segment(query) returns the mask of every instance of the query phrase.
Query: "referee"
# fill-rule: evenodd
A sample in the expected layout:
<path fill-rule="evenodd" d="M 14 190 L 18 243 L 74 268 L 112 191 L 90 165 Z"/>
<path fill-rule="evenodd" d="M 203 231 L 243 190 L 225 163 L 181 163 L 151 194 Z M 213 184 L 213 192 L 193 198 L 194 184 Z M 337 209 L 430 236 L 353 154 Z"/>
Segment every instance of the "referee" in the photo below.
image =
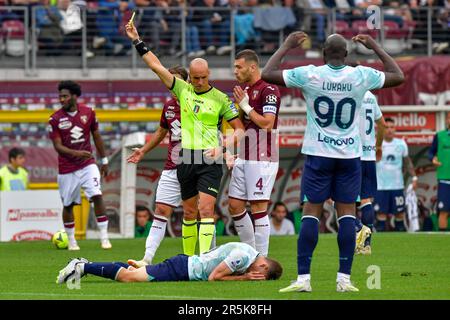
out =
<path fill-rule="evenodd" d="M 446 121 L 447 129 L 437 132 L 433 140 L 432 145 L 429 151 L 429 158 L 436 167 L 437 169 L 438 188 L 437 199 L 438 203 L 437 205 L 439 217 L 439 231 L 446 231 L 448 227 L 448 215 L 450 211 L 450 112 L 447 112 Z"/>
<path fill-rule="evenodd" d="M 197 220 L 189 221 L 183 221 L 183 238 L 188 237 L 196 242 L 198 237 L 200 254 L 210 250 L 215 229 L 214 220 L 214 208 L 219 189 L 222 176 L 222 165 L 210 160 L 219 157 L 227 149 L 220 147 L 219 130 L 222 119 L 227 120 L 236 133 L 232 139 L 226 139 L 228 145 L 234 145 L 238 133 L 245 131 L 239 116 L 238 110 L 226 94 L 211 86 L 208 80 L 210 73 L 207 61 L 199 58 L 192 60 L 189 67 L 190 84 L 176 77 L 167 70 L 139 37 L 138 32 L 131 21 L 126 26 L 126 31 L 128 36 L 146 64 L 157 74 L 164 84 L 179 99 L 181 112 L 181 138 L 182 148 L 180 156 L 181 160 L 177 167 L 177 177 L 180 183 L 184 214 L 192 217 L 198 212 L 200 216 L 200 223 L 197 236 Z"/>

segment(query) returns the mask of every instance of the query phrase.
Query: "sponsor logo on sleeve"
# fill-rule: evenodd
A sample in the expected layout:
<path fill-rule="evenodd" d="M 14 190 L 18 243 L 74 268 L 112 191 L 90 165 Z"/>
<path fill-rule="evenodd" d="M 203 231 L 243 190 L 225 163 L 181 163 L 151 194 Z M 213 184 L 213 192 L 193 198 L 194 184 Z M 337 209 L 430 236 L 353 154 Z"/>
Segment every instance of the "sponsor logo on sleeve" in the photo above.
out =
<path fill-rule="evenodd" d="M 68 129 L 72 127 L 72 122 L 70 121 L 63 121 L 58 124 L 58 128 L 62 130 L 64 130 Z"/>
<path fill-rule="evenodd" d="M 166 111 L 165 114 L 166 119 L 173 119 L 175 116 L 175 112 L 171 111 Z"/>

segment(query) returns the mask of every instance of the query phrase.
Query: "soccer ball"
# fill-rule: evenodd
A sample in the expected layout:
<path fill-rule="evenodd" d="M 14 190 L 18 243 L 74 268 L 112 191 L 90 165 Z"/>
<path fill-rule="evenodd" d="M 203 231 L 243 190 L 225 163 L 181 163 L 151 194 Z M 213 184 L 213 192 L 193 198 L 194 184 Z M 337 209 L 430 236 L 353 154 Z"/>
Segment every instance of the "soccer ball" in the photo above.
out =
<path fill-rule="evenodd" d="M 52 236 L 52 243 L 59 249 L 67 249 L 68 247 L 69 242 L 67 232 L 66 234 L 65 230 L 61 230 L 57 232 Z"/>

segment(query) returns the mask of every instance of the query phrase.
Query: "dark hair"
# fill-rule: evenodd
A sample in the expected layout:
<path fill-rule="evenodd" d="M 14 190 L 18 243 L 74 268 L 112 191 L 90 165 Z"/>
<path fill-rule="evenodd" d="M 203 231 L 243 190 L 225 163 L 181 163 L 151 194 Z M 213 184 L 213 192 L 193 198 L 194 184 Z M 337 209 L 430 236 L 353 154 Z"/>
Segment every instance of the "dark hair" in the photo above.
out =
<path fill-rule="evenodd" d="M 283 272 L 283 269 L 280 263 L 279 262 L 272 259 L 266 257 L 265 259 L 266 259 L 269 268 L 267 276 L 267 280 L 276 280 L 280 278 Z"/>
<path fill-rule="evenodd" d="M 273 211 L 274 210 L 279 206 L 283 206 L 285 208 L 286 212 L 290 212 L 289 211 L 285 203 L 281 201 L 279 201 L 275 203 L 273 207 Z"/>
<path fill-rule="evenodd" d="M 177 74 L 181 75 L 182 79 L 185 81 L 189 80 L 188 79 L 188 74 L 187 70 L 183 67 L 179 65 L 177 65 L 168 69 L 168 71 L 172 74 Z"/>
<path fill-rule="evenodd" d="M 241 51 L 236 54 L 235 60 L 239 59 L 243 59 L 247 62 L 248 61 L 250 61 L 255 62 L 259 67 L 260 60 L 259 62 L 259 58 L 257 54 L 254 50 L 246 49 Z"/>
<path fill-rule="evenodd" d="M 10 162 L 11 160 L 12 159 L 16 159 L 19 155 L 25 156 L 25 151 L 23 149 L 14 147 L 9 152 L 8 158 Z"/>
<path fill-rule="evenodd" d="M 387 122 L 395 123 L 395 122 L 392 118 L 388 117 L 384 119 L 386 123 Z"/>
<path fill-rule="evenodd" d="M 151 216 L 151 212 L 150 211 L 147 207 L 143 206 L 136 206 L 136 208 L 135 212 L 137 213 L 139 211 L 147 211 L 149 215 L 150 216 Z"/>
<path fill-rule="evenodd" d="M 73 81 L 69 80 L 67 81 L 61 81 L 58 85 L 58 91 L 60 91 L 64 89 L 68 90 L 72 95 L 77 95 L 75 96 L 80 97 L 81 95 L 81 88 L 79 84 Z"/>

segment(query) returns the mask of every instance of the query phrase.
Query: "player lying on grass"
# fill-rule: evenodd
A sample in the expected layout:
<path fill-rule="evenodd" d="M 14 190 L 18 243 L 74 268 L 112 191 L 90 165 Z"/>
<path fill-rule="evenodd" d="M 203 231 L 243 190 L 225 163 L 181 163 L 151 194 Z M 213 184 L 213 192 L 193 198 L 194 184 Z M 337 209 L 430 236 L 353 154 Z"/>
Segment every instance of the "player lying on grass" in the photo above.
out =
<path fill-rule="evenodd" d="M 155 265 L 148 265 L 137 269 L 124 263 L 116 262 L 103 263 L 91 262 L 84 258 L 72 259 L 65 268 L 60 271 L 56 281 L 59 284 L 79 279 L 85 275 L 90 274 L 122 282 L 172 281 L 180 281 L 255 280 L 275 280 L 281 277 L 282 271 L 281 265 L 276 261 L 263 256 L 248 244 L 237 242 L 229 242 L 200 255 L 189 256 L 182 254 L 177 255 Z"/>

